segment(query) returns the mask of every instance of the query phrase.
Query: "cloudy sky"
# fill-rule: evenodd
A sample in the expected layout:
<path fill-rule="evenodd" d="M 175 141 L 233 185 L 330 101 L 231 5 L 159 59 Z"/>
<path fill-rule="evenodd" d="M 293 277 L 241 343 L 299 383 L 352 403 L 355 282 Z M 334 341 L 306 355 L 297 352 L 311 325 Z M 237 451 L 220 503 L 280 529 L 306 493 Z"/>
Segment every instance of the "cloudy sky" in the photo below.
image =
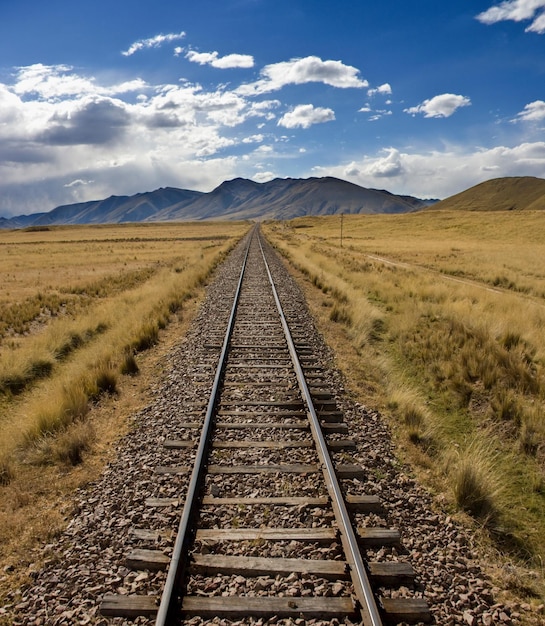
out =
<path fill-rule="evenodd" d="M 128 195 L 167 186 L 209 191 L 225 180 L 240 176 L 262 182 L 278 177 L 336 176 L 365 186 L 426 198 L 444 198 L 487 179 L 503 176 L 545 176 L 545 0 L 458 0 L 454 2 L 381 0 L 130 0 L 0 0 L 0 215 L 8 216 L 49 210 L 59 205 L 116 195 Z"/>

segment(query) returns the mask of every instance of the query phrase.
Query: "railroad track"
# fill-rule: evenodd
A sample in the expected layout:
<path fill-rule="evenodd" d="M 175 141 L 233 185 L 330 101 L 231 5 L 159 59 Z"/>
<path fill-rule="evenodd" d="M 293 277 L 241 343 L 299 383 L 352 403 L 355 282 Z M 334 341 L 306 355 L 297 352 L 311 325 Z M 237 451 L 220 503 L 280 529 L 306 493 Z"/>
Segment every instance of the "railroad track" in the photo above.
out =
<path fill-rule="evenodd" d="M 239 620 L 249 618 L 344 620 L 376 626 L 383 623 L 424 622 L 431 620 L 427 604 L 417 597 L 392 597 L 387 588 L 414 585 L 415 575 L 409 562 L 392 558 L 374 562 L 365 558 L 368 551 L 397 554 L 401 540 L 399 530 L 368 522 L 380 518 L 381 500 L 352 488 L 366 480 L 363 470 L 349 461 L 355 445 L 327 383 L 327 374 L 315 355 L 306 325 L 299 320 L 298 311 L 274 286 L 276 275 L 282 271 L 274 252 L 262 241 L 257 226 L 249 236 L 230 311 L 223 312 L 224 326 L 205 339 L 206 361 L 202 367 L 216 367 L 209 398 L 198 406 L 185 407 L 179 438 L 163 440 L 166 464 L 153 468 L 158 481 L 169 481 L 170 488 L 161 490 L 176 496 L 151 498 L 146 503 L 150 511 L 181 510 L 174 546 L 168 553 L 153 547 L 174 530 L 139 527 L 132 531 L 139 546 L 127 555 L 126 565 L 134 569 L 167 571 L 162 596 L 106 595 L 100 610 L 104 616 L 149 617 L 159 625 L 179 623 L 188 618 Z"/>

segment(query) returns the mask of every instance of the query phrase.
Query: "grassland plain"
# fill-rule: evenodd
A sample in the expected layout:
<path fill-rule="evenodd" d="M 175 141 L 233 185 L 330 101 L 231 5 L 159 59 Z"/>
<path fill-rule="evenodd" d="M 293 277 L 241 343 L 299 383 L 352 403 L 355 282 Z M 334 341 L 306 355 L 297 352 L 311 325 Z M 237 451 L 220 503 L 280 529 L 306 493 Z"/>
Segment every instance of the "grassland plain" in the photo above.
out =
<path fill-rule="evenodd" d="M 320 329 L 334 350 L 338 366 L 345 372 L 349 387 L 357 400 L 382 411 L 390 424 L 402 455 L 435 493 L 439 504 L 473 524 L 483 549 L 494 555 L 495 573 L 517 597 L 543 603 L 545 539 L 545 249 L 545 217 L 543 212 L 474 212 L 427 211 L 404 215 L 308 217 L 264 225 L 265 233 L 288 260 L 303 285 Z"/>
<path fill-rule="evenodd" d="M 67 227 L 0 232 L 0 263 L 3 285 L 0 295 L 0 598 L 30 576 L 37 565 L 38 547 L 48 543 L 64 526 L 71 509 L 71 492 L 81 485 L 95 478 L 113 451 L 112 443 L 128 428 L 130 415 L 146 402 L 154 378 L 161 375 L 161 355 L 184 334 L 196 310 L 208 276 L 250 225 L 246 223 L 227 222 Z"/>

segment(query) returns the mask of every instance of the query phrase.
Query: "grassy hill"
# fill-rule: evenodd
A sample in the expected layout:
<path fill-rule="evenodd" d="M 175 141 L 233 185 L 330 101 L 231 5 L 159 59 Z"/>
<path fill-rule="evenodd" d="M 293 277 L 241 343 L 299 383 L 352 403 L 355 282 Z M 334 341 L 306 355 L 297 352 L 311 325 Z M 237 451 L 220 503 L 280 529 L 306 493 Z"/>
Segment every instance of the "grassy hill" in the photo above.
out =
<path fill-rule="evenodd" d="M 514 210 L 545 210 L 545 179 L 533 177 L 504 177 L 483 182 L 462 192 L 433 205 L 432 210 L 445 210 L 497 211 Z"/>

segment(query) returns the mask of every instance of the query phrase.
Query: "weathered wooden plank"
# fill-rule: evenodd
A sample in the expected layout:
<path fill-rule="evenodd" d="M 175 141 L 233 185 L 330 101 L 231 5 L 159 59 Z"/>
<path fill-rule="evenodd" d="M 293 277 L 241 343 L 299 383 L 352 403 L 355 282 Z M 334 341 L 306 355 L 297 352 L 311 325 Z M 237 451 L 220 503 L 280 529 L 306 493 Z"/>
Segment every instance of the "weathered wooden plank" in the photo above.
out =
<path fill-rule="evenodd" d="M 415 573 L 411 564 L 407 562 L 400 562 L 393 561 L 389 562 L 369 562 L 368 565 L 370 578 L 378 584 L 387 586 L 410 585 L 414 584 Z"/>
<path fill-rule="evenodd" d="M 333 397 L 330 391 L 320 388 L 316 388 L 310 387 L 309 390 L 314 401 L 315 400 L 332 400 Z"/>
<path fill-rule="evenodd" d="M 232 429 L 236 430 L 245 429 L 282 429 L 287 430 L 291 429 L 298 430 L 309 430 L 310 427 L 308 422 L 304 421 L 288 422 L 280 422 L 276 421 L 274 422 L 221 422 L 217 423 L 217 428 Z"/>
<path fill-rule="evenodd" d="M 356 449 L 356 444 L 354 440 L 348 439 L 342 439 L 344 440 L 329 441 L 327 444 L 329 449 L 334 451 L 339 450 L 352 450 Z"/>
<path fill-rule="evenodd" d="M 229 619 L 241 619 L 247 617 L 264 618 L 277 616 L 281 619 L 303 617 L 309 619 L 316 618 L 329 619 L 345 616 L 349 618 L 356 618 L 357 612 L 350 597 L 306 597 L 302 598 L 280 597 L 213 597 L 185 596 L 182 605 L 182 613 L 187 617 L 200 616 L 204 618 L 219 616 Z M 118 617 L 135 618 L 141 616 L 152 618 L 157 615 L 160 598 L 155 596 L 115 595 L 109 594 L 102 599 L 100 613 L 106 617 Z"/>
<path fill-rule="evenodd" d="M 387 622 L 394 623 L 406 622 L 411 623 L 417 623 L 419 622 L 428 623 L 432 622 L 432 617 L 428 605 L 425 600 L 417 598 L 382 598 L 381 602 L 384 612 L 384 616 Z"/>
<path fill-rule="evenodd" d="M 348 433 L 348 428 L 347 423 L 334 421 L 330 422 L 324 421 L 321 425 L 322 430 L 326 433 Z"/>
<path fill-rule="evenodd" d="M 254 364 L 227 364 L 227 369 L 244 369 L 248 370 L 257 369 L 278 369 L 284 370 L 291 369 L 291 363 L 287 362 L 284 364 L 277 364 L 273 365 L 261 364 L 262 365 Z"/>
<path fill-rule="evenodd" d="M 131 569 L 138 569 L 161 570 L 166 569 L 170 561 L 169 557 L 160 551 L 154 550 L 134 549 L 126 558 L 126 566 Z"/>
<path fill-rule="evenodd" d="M 285 418 L 292 417 L 305 417 L 306 413 L 305 413 L 303 409 L 296 411 L 284 411 L 280 412 L 262 411 L 235 411 L 219 410 L 216 414 L 220 417 L 249 417 L 253 418 L 258 417 L 265 417 L 269 418 L 272 416 L 275 418 L 281 417 Z"/>
<path fill-rule="evenodd" d="M 141 616 L 152 618 L 156 616 L 160 600 L 159 596 L 121 595 L 107 594 L 102 599 L 100 607 L 100 614 L 106 617 L 118 617 L 135 618 Z"/>
<path fill-rule="evenodd" d="M 223 498 L 210 496 L 203 497 L 203 505 L 223 506 L 228 505 L 245 505 L 249 506 L 256 505 L 283 506 L 311 506 L 315 507 L 326 506 L 330 503 L 328 497 L 317 497 L 313 498 L 309 497 L 257 497 L 253 498 L 235 497 L 227 497 Z"/>
<path fill-rule="evenodd" d="M 400 531 L 397 529 L 391 529 L 379 527 L 358 527 L 357 532 L 358 538 L 362 545 L 371 547 L 372 546 L 399 545 L 401 541 Z"/>
<path fill-rule="evenodd" d="M 317 414 L 321 422 L 329 422 L 342 421 L 344 418 L 344 414 L 339 411 L 317 411 Z"/>
<path fill-rule="evenodd" d="M 192 570 L 205 575 L 211 575 L 219 573 L 230 575 L 235 574 L 250 577 L 264 576 L 289 575 L 294 572 L 306 575 L 313 575 L 330 579 L 349 579 L 347 563 L 342 561 L 283 558 L 274 558 L 239 556 L 231 556 L 215 554 L 207 555 L 193 555 Z"/>
<path fill-rule="evenodd" d="M 210 597 L 186 596 L 182 603 L 182 613 L 188 617 L 199 616 L 205 618 L 211 618 L 219 616 L 229 619 L 243 619 L 247 617 L 264 618 L 276 616 L 281 619 L 304 617 L 308 619 L 316 618 L 326 620 L 345 617 L 355 618 L 357 613 L 351 598 L 347 597 L 241 597 L 234 596 L 226 597 Z"/>
<path fill-rule="evenodd" d="M 241 349 L 245 349 L 268 350 L 287 350 L 286 345 L 270 344 L 262 344 L 258 345 L 254 344 L 230 344 L 230 350 Z"/>
<path fill-rule="evenodd" d="M 300 473 L 298 474 L 314 473 L 319 471 L 318 465 L 302 464 L 273 464 L 269 465 L 237 465 L 233 466 L 223 465 L 210 465 L 208 468 L 208 473 L 213 474 L 264 474 L 287 473 Z"/>
<path fill-rule="evenodd" d="M 379 498 L 373 495 L 369 496 L 363 495 L 362 496 L 348 495 L 346 498 L 347 505 L 352 511 L 361 512 L 381 512 L 383 508 Z"/>
<path fill-rule="evenodd" d="M 172 475 L 182 475 L 190 473 L 192 471 L 192 467 L 186 466 L 158 466 L 154 468 L 154 474 L 165 475 L 167 474 Z"/>
<path fill-rule="evenodd" d="M 183 501 L 178 498 L 148 498 L 145 502 L 146 506 L 159 508 L 172 506 L 176 507 L 180 506 Z"/>
<path fill-rule="evenodd" d="M 228 541 L 256 541 L 260 540 L 271 541 L 283 541 L 287 540 L 291 541 L 310 542 L 331 542 L 337 540 L 337 530 L 330 528 L 316 528 L 312 529 L 308 528 L 295 529 L 277 528 L 270 528 L 248 529 L 235 528 L 231 529 L 198 529 L 196 535 L 197 540 Z"/>
<path fill-rule="evenodd" d="M 279 408 L 292 409 L 298 408 L 302 410 L 304 406 L 301 400 L 294 400 L 264 401 L 266 400 L 252 401 L 249 400 L 245 401 L 237 400 L 239 401 L 229 401 L 221 403 L 222 410 L 228 407 L 253 406 L 259 407 L 258 406 Z"/>
<path fill-rule="evenodd" d="M 314 446 L 313 441 L 309 440 L 277 441 L 266 440 L 261 441 L 213 441 L 213 447 L 219 449 L 244 449 L 248 448 L 253 449 L 257 448 L 272 449 L 305 448 L 309 448 Z"/>
<path fill-rule="evenodd" d="M 278 449 L 299 448 L 307 448 L 314 447 L 313 440 L 307 440 L 275 441 L 274 440 L 236 441 L 213 441 L 213 447 L 220 449 L 228 449 L 237 448 L 241 449 L 250 448 Z M 356 444 L 354 440 L 344 439 L 343 440 L 331 441 L 327 444 L 330 450 L 334 451 L 343 450 L 352 450 L 356 448 Z"/>
<path fill-rule="evenodd" d="M 362 478 L 366 476 L 365 470 L 360 466 L 352 464 L 345 464 L 336 466 L 335 470 L 338 477 L 339 478 L 343 479 Z"/>
<path fill-rule="evenodd" d="M 147 529 L 133 528 L 131 530 L 131 534 L 138 539 L 143 541 L 154 542 L 158 542 L 167 533 L 161 533 L 160 531 Z"/>
<path fill-rule="evenodd" d="M 178 449 L 194 447 L 196 444 L 196 442 L 191 440 L 164 440 L 162 446 L 168 449 Z"/>

